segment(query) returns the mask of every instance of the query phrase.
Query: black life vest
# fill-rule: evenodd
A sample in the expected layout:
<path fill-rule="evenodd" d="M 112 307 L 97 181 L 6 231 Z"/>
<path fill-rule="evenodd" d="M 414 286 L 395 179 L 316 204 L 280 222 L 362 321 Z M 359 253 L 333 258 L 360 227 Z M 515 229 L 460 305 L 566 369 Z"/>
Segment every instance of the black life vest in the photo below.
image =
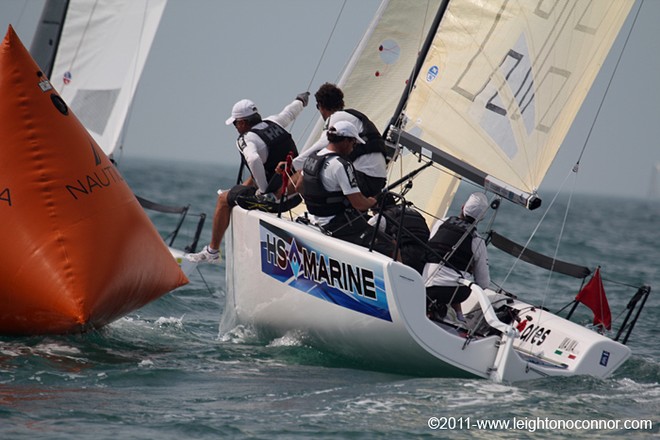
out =
<path fill-rule="evenodd" d="M 303 196 L 309 213 L 316 216 L 326 217 L 343 213 L 350 204 L 342 191 L 328 191 L 323 185 L 321 175 L 325 162 L 331 158 L 336 156 L 341 163 L 346 167 L 352 167 L 347 161 L 334 152 L 326 155 L 319 155 L 316 153 L 306 158 L 303 168 Z"/>
<path fill-rule="evenodd" d="M 427 262 L 439 264 L 443 257 L 451 252 L 453 248 L 465 234 L 468 228 L 472 227 L 472 223 L 454 216 L 448 219 L 440 226 L 435 234 L 429 241 L 429 246 L 436 252 L 427 254 Z M 471 262 L 473 257 L 472 243 L 474 228 L 472 232 L 466 236 L 447 262 L 450 267 L 463 271 L 472 272 Z"/>
<path fill-rule="evenodd" d="M 286 160 L 287 155 L 291 152 L 295 158 L 298 154 L 297 148 L 291 134 L 275 122 L 268 120 L 263 120 L 267 127 L 260 129 L 251 128 L 250 131 L 258 135 L 266 145 L 268 149 L 268 156 L 264 166 L 267 179 L 270 183 L 274 175 L 276 175 L 275 170 L 276 166 L 281 162 Z M 240 138 L 239 136 L 239 145 L 241 145 Z"/>
<path fill-rule="evenodd" d="M 400 237 L 399 245 L 417 245 L 421 243 L 411 236 L 413 236 L 419 239 L 422 243 L 426 243 L 429 239 L 430 233 L 428 226 L 424 218 L 419 212 L 412 208 L 399 205 L 385 209 L 384 214 L 390 218 L 386 224 L 386 233 L 393 238 L 398 238 L 399 223 L 403 224 L 403 230 Z M 402 220 L 401 215 L 402 209 L 405 209 Z"/>
<path fill-rule="evenodd" d="M 365 140 L 365 144 L 356 143 L 351 153 L 347 158 L 352 162 L 354 161 L 359 157 L 366 154 L 375 153 L 381 153 L 386 159 L 387 155 L 387 152 L 384 139 L 374 123 L 364 114 L 354 109 L 344 109 L 344 111 L 358 118 L 362 122 L 363 130 L 358 134 Z"/>

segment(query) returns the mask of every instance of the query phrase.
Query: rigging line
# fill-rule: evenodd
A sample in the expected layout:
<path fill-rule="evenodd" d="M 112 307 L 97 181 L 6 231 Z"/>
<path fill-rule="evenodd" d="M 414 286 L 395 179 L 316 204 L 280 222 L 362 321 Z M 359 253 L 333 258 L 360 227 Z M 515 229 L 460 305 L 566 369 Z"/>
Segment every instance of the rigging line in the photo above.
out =
<path fill-rule="evenodd" d="M 334 24 L 321 55 L 317 64 L 314 72 L 307 87 L 307 91 L 310 88 L 317 74 L 321 64 L 323 60 L 327 49 L 337 27 L 339 21 L 342 15 L 347 0 L 343 1 L 341 8 L 337 17 Z"/>
<path fill-rule="evenodd" d="M 24 2 L 22 7 L 15 22 L 15 27 L 17 27 L 21 24 L 24 17 L 24 14 L 26 10 L 28 2 Z"/>
<path fill-rule="evenodd" d="M 607 278 L 601 276 L 601 280 L 604 282 L 615 284 L 619 286 L 622 286 L 631 288 L 635 289 L 639 288 L 639 286 L 633 285 L 619 281 Z"/>
<path fill-rule="evenodd" d="M 641 0 L 633 21 L 631 25 L 621 50 L 619 54 L 614 68 L 610 77 L 606 88 L 597 110 L 584 143 L 576 164 L 579 164 L 585 151 L 591 135 L 592 133 L 607 96 L 615 75 L 617 71 L 633 30 L 644 2 L 644 0 Z"/>
<path fill-rule="evenodd" d="M 131 93 L 132 97 L 128 107 L 126 116 L 118 139 L 116 144 L 113 148 L 118 148 L 120 153 L 120 159 L 124 152 L 123 147 L 129 122 L 132 116 L 134 99 L 137 92 L 137 84 L 139 80 L 138 68 L 139 64 L 141 49 L 143 48 L 142 43 L 149 5 L 149 0 L 144 1 L 144 8 L 142 12 L 142 22 L 140 28 L 138 40 L 138 49 L 134 60 L 133 69 L 131 75 L 131 79 L 129 87 L 134 88 L 134 92 Z"/>
<path fill-rule="evenodd" d="M 76 45 L 76 50 L 70 64 L 68 69 L 69 71 L 73 70 L 73 67 L 77 60 L 79 52 L 81 48 L 86 37 L 86 35 L 90 27 L 96 8 L 98 4 L 98 0 L 97 0 L 92 7 L 91 13 L 89 15 L 88 19 L 77 46 Z M 62 84 L 62 88 L 63 90 L 67 84 Z"/>
<path fill-rule="evenodd" d="M 330 42 L 332 40 L 333 36 L 344 10 L 347 0 L 344 0 L 331 31 L 327 39 L 324 47 L 311 78 L 307 86 L 306 91 L 309 91 L 315 79 L 319 69 L 321 65 Z M 302 132 L 299 139 L 300 141 L 304 137 L 306 137 L 311 125 L 316 123 L 317 119 L 313 117 L 308 123 Z M 297 120 L 297 118 L 293 120 L 290 126 L 289 131 L 291 131 Z"/>
<path fill-rule="evenodd" d="M 532 232 L 530 236 L 526 242 L 523 247 L 523 252 L 528 248 L 531 241 L 534 237 L 538 231 L 538 230 L 553 206 L 566 183 L 568 179 L 575 170 L 571 170 L 566 176 L 563 181 L 560 187 L 556 193 Z M 517 264 L 521 260 L 520 255 L 516 259 L 511 267 L 500 284 L 502 288 L 503 288 L 509 277 L 512 273 Z"/>
<path fill-rule="evenodd" d="M 548 274 L 546 284 L 542 298 L 541 307 L 539 315 L 539 319 L 542 319 L 542 314 L 544 313 L 545 307 L 546 298 L 550 288 L 550 282 L 552 278 L 554 271 L 554 265 L 558 255 L 559 249 L 563 235 L 566 226 L 568 215 L 571 205 L 576 185 L 577 179 L 575 179 L 571 190 L 569 194 L 569 197 L 562 222 L 559 235 L 557 239 L 555 250 L 553 257 L 551 269 Z M 578 170 L 574 170 L 575 174 L 577 175 Z"/>
<path fill-rule="evenodd" d="M 199 268 L 198 264 L 195 268 L 197 272 L 200 276 L 207 289 L 212 296 L 214 292 L 213 291 L 211 288 L 203 275 L 203 274 Z"/>

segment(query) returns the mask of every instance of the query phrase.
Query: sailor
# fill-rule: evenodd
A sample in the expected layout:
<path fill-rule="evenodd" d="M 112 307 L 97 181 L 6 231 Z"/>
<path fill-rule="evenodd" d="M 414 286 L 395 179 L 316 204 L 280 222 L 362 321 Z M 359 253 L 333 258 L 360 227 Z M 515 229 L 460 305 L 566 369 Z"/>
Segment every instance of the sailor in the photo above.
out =
<path fill-rule="evenodd" d="M 284 129 L 292 123 L 308 103 L 309 92 L 299 93 L 293 102 L 288 105 L 278 114 L 262 119 L 254 102 L 248 99 L 239 100 L 233 107 L 231 115 L 226 121 L 226 125 L 234 125 L 238 133 L 237 146 L 241 154 L 241 160 L 249 169 L 251 176 L 241 184 L 235 186 L 228 191 L 222 192 L 218 197 L 214 216 L 211 242 L 200 253 L 186 255 L 188 259 L 195 262 L 220 263 L 220 244 L 230 221 L 231 209 L 236 205 L 239 198 L 254 198 L 274 201 L 278 198 L 282 183 L 281 176 L 275 172 L 278 163 L 284 161 L 289 153 L 297 156 L 297 148 L 289 132 Z"/>
<path fill-rule="evenodd" d="M 457 284 L 459 278 L 475 281 L 480 287 L 485 288 L 489 287 L 490 281 L 487 252 L 484 240 L 477 234 L 476 225 L 484 216 L 488 208 L 488 201 L 486 195 L 480 192 L 472 193 L 462 207 L 459 217 L 454 216 L 440 220 L 433 226 L 429 246 L 434 251 L 428 253 L 423 275 L 425 281 L 427 300 L 427 308 L 434 319 L 442 319 L 449 313 L 451 319 L 465 322 L 461 307 L 461 303 L 467 299 L 471 291 L 469 287 Z M 452 304 L 448 310 L 447 304 Z"/>
<path fill-rule="evenodd" d="M 364 212 L 371 208 L 377 203 L 375 198 L 365 196 L 359 189 L 353 165 L 347 158 L 350 154 L 355 144 L 365 144 L 356 127 L 348 121 L 339 121 L 327 129 L 328 146 L 307 157 L 302 170 L 302 178 L 297 181 L 297 190 L 303 195 L 312 223 L 321 227 L 332 236 L 361 245 L 368 245 L 371 235 L 362 233 L 374 229 L 368 225 Z M 384 245 L 375 249 L 383 253 L 393 250 L 391 246 Z"/>
<path fill-rule="evenodd" d="M 315 94 L 318 109 L 324 120 L 324 130 L 318 140 L 293 160 L 293 165 L 296 170 L 302 169 L 306 158 L 328 146 L 327 131 L 329 127 L 340 121 L 347 121 L 356 127 L 360 136 L 365 142 L 357 143 L 347 159 L 352 161 L 359 188 L 365 196 L 376 196 L 386 184 L 386 147 L 381 134 L 371 120 L 365 114 L 353 109 L 344 109 L 344 96 L 342 90 L 333 84 L 324 83 Z"/>
<path fill-rule="evenodd" d="M 396 204 L 394 198 L 388 193 L 384 198 L 382 217 L 375 209 L 380 208 L 380 203 L 374 209 L 376 214 L 367 221 L 372 226 L 378 226 L 379 230 L 396 241 L 399 252 L 397 260 L 415 269 L 418 273 L 422 274 L 426 261 L 427 243 L 431 234 L 425 219 L 419 212 L 412 207 L 400 204 Z"/>

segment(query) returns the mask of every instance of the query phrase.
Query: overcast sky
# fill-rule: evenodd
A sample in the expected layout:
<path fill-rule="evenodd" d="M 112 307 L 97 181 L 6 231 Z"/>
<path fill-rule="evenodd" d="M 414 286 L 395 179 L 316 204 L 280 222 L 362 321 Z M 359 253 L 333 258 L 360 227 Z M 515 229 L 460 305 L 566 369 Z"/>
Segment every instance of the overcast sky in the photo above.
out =
<path fill-rule="evenodd" d="M 140 85 L 126 135 L 124 162 L 133 156 L 152 157 L 233 165 L 240 161 L 235 145 L 236 129 L 223 125 L 235 101 L 245 97 L 254 100 L 263 116 L 276 113 L 299 93 L 308 89 L 313 93 L 323 81 L 335 82 L 379 4 L 380 0 L 347 0 L 339 22 L 315 77 L 314 73 L 344 0 L 169 0 Z M 657 45 L 660 40 L 660 0 L 644 0 L 642 8 L 588 144 L 578 179 L 578 191 L 641 197 L 648 195 L 653 171 L 660 160 L 660 61 Z M 598 78 L 543 186 L 556 187 L 569 172 L 583 145 L 639 4 L 638 0 Z M 44 0 L 0 0 L 0 27 L 3 33 L 11 22 L 28 49 Z M 302 146 L 312 123 L 318 116 L 313 102 L 297 120 L 292 130 L 297 143 Z"/>

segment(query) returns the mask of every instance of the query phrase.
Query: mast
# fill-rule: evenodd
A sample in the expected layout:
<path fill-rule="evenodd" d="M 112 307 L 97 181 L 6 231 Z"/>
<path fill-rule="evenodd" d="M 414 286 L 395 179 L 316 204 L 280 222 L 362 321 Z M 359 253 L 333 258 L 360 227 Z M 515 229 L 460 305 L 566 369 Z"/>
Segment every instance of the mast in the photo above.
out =
<path fill-rule="evenodd" d="M 30 49 L 30 53 L 33 58 L 46 76 L 50 79 L 61 36 L 65 17 L 69 4 L 69 0 L 49 0 L 45 3 Z"/>
<path fill-rule="evenodd" d="M 542 200 L 535 194 L 526 193 L 497 180 L 469 164 L 407 133 L 401 129 L 401 115 L 409 97 L 411 91 L 428 54 L 448 7 L 450 0 L 443 0 L 439 6 L 436 15 L 427 35 L 412 72 L 407 86 L 404 90 L 390 122 L 384 133 L 384 138 L 399 144 L 420 155 L 427 155 L 431 153 L 429 159 L 467 179 L 502 197 L 527 208 L 533 210 L 541 206 Z"/>
<path fill-rule="evenodd" d="M 414 86 L 414 82 L 418 75 L 434 39 L 436 33 L 447 9 L 450 0 L 443 0 L 439 7 L 433 22 L 430 28 L 425 41 L 419 54 L 415 65 L 409 79 L 407 87 L 404 90 L 390 122 L 384 132 L 383 136 L 386 137 L 389 130 L 392 125 L 397 125 L 401 113 L 408 99 L 410 92 Z"/>

